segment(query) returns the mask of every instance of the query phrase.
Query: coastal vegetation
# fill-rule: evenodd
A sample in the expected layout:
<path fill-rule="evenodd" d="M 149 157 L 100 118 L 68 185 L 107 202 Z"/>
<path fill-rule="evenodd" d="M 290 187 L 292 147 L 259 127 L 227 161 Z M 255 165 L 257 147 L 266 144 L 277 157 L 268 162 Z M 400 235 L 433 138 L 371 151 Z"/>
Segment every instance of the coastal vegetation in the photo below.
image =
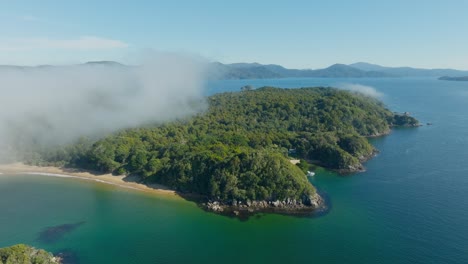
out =
<path fill-rule="evenodd" d="M 50 253 L 41 249 L 37 249 L 23 244 L 18 244 L 10 247 L 0 248 L 0 264 L 57 264 L 61 263 L 59 258 L 55 257 Z"/>
<path fill-rule="evenodd" d="M 191 118 L 151 126 L 124 130 L 96 141 L 82 139 L 77 143 L 60 148 L 36 150 L 25 156 L 25 161 L 32 165 L 50 165 L 82 168 L 106 173 L 139 175 L 142 182 L 163 184 L 183 193 L 194 193 L 222 203 L 236 204 L 252 201 L 287 201 L 294 204 L 311 205 L 317 192 L 304 175 L 311 162 L 344 173 L 364 170 L 362 163 L 374 155 L 375 150 L 366 138 L 387 134 L 393 126 L 417 126 L 419 121 L 408 115 L 391 113 L 379 100 L 360 94 L 332 88 L 315 88 L 287 89 L 265 87 L 254 90 L 245 88 L 241 91 L 217 94 L 207 98 L 209 109 Z M 293 158 L 302 160 L 297 166 L 289 161 Z"/>

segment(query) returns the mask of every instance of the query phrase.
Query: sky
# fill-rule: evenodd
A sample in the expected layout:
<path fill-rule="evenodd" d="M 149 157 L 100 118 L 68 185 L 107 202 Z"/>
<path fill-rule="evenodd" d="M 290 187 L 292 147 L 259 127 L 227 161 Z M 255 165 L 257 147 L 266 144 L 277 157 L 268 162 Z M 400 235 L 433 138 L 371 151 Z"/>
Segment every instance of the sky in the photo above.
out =
<path fill-rule="evenodd" d="M 121 0 L 40 1 L 0 0 L 0 64 L 20 65 L 71 64 L 95 60 L 113 60 L 131 64 L 147 50 L 193 54 L 206 59 L 225 63 L 240 62 L 257 62 L 267 64 L 278 64 L 291 68 L 323 68 L 335 63 L 351 63 L 363 61 L 388 66 L 407 66 L 429 68 L 454 68 L 468 70 L 468 14 L 468 0 L 425 1 L 415 0 L 393 0 L 389 1 L 367 0 L 339 1 L 335 0 L 319 1 L 312 0 L 266 1 L 245 0 L 225 1 L 135 0 L 131 1 Z"/>

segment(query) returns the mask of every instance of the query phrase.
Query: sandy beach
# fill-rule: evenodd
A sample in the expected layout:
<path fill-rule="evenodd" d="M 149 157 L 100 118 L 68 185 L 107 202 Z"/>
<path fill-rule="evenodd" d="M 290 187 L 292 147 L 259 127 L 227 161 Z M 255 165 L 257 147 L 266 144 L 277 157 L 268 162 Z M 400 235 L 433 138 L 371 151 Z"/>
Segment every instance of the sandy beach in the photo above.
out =
<path fill-rule="evenodd" d="M 11 175 L 20 174 L 39 175 L 53 177 L 57 177 L 93 181 L 129 189 L 166 195 L 178 196 L 174 190 L 171 190 L 164 186 L 156 184 L 147 185 L 136 182 L 136 177 L 122 176 L 115 176 L 111 174 L 95 174 L 88 171 L 75 169 L 54 167 L 43 167 L 26 165 L 22 163 L 14 163 L 10 164 L 0 164 L 0 175 L 5 174 Z"/>

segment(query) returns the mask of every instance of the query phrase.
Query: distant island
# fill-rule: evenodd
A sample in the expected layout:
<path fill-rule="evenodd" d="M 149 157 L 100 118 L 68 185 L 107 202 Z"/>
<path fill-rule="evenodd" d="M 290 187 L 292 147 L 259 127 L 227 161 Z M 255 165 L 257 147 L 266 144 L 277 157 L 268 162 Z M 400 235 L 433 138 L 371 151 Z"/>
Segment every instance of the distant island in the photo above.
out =
<path fill-rule="evenodd" d="M 408 114 L 399 114 L 391 112 L 379 101 L 361 94 L 337 89 L 320 87 L 314 88 L 286 89 L 265 87 L 254 90 L 250 87 L 244 87 L 242 91 L 217 94 L 207 98 L 209 110 L 193 117 L 164 124 L 125 130 L 99 140 L 82 139 L 74 144 L 59 148 L 45 149 L 40 146 L 24 154 L 24 162 L 31 165 L 80 168 L 118 175 L 138 175 L 140 182 L 162 184 L 179 192 L 182 196 L 196 198 L 204 209 L 234 215 L 263 211 L 286 213 L 300 213 L 313 211 L 325 207 L 324 201 L 306 178 L 306 172 L 313 169 L 312 163 L 343 173 L 350 173 L 364 170 L 362 163 L 375 155 L 376 151 L 366 138 L 388 134 L 391 128 L 397 126 L 418 126 L 419 122 Z"/>
<path fill-rule="evenodd" d="M 406 67 L 387 67 L 379 65 L 362 62 L 357 62 L 359 63 L 354 63 L 349 65 L 349 66 L 365 71 L 373 71 L 380 72 L 392 75 L 398 77 L 438 77 L 447 75 L 448 76 L 459 76 L 468 75 L 468 71 L 465 71 L 453 69 L 429 69 Z"/>
<path fill-rule="evenodd" d="M 281 66 L 272 64 L 270 65 L 264 65 L 256 63 L 242 63 L 224 64 L 216 62 L 211 64 L 209 68 L 211 73 L 210 76 L 213 76 L 219 79 L 254 79 L 277 78 L 306 77 L 333 78 L 359 78 L 370 77 L 374 78 L 385 77 L 397 77 L 394 75 L 376 71 L 367 71 L 346 65 L 342 64 L 335 64 L 327 68 L 314 70 L 306 69 L 302 70 L 296 69 L 288 69 Z"/>
<path fill-rule="evenodd" d="M 272 64 L 246 63 L 237 63 L 225 64 L 218 62 L 212 62 L 207 64 L 207 78 L 212 79 L 264 79 L 287 78 L 381 78 L 414 77 L 429 77 L 452 76 L 468 76 L 468 71 L 463 71 L 451 69 L 425 69 L 406 67 L 388 67 L 362 62 L 355 63 L 347 65 L 345 64 L 335 64 L 323 69 L 289 69 L 280 65 Z M 0 65 L 0 71 L 5 70 L 26 70 L 43 69 L 55 67 L 103 67 L 126 68 L 139 67 L 126 65 L 113 61 L 92 61 L 81 64 L 64 66 L 41 65 L 33 67 L 27 66 Z"/>
<path fill-rule="evenodd" d="M 388 67 L 362 62 L 355 63 L 347 65 L 345 64 L 335 64 L 323 69 L 311 70 L 313 69 L 288 69 L 282 66 L 273 64 L 245 63 L 224 64 L 216 62 L 210 65 L 211 76 L 220 79 L 253 79 L 276 78 L 290 78 L 294 77 L 299 78 L 313 77 L 317 78 L 374 78 L 391 77 L 395 78 L 400 77 L 438 77 L 446 75 L 459 76 L 468 75 L 468 71 L 463 71 L 451 69 L 425 69 L 406 67 Z"/>
<path fill-rule="evenodd" d="M 439 78 L 439 80 L 452 81 L 468 81 L 468 76 L 457 77 L 443 76 Z"/>

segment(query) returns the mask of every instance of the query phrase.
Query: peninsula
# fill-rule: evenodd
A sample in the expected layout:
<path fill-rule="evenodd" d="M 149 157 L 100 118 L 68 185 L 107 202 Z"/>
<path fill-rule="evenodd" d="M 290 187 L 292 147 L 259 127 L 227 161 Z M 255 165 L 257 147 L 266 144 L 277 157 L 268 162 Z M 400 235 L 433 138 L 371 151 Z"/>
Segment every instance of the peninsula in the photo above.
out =
<path fill-rule="evenodd" d="M 209 106 L 205 112 L 186 119 L 163 124 L 125 130 L 96 141 L 82 139 L 77 143 L 60 148 L 48 149 L 39 148 L 24 156 L 24 162 L 31 165 L 80 168 L 118 175 L 138 175 L 140 182 L 148 184 L 155 183 L 165 185 L 183 195 L 195 196 L 203 207 L 213 211 L 234 214 L 263 211 L 285 213 L 309 212 L 322 208 L 325 203 L 305 176 L 311 162 L 342 173 L 350 173 L 365 170 L 362 164 L 377 152 L 365 137 L 385 136 L 393 126 L 419 126 L 418 120 L 406 114 L 396 114 L 390 111 L 378 100 L 361 94 L 326 87 L 291 89 L 264 87 L 256 90 L 244 89 L 240 92 L 216 94 L 206 99 Z M 301 160 L 297 165 L 292 164 L 291 159 Z"/>

